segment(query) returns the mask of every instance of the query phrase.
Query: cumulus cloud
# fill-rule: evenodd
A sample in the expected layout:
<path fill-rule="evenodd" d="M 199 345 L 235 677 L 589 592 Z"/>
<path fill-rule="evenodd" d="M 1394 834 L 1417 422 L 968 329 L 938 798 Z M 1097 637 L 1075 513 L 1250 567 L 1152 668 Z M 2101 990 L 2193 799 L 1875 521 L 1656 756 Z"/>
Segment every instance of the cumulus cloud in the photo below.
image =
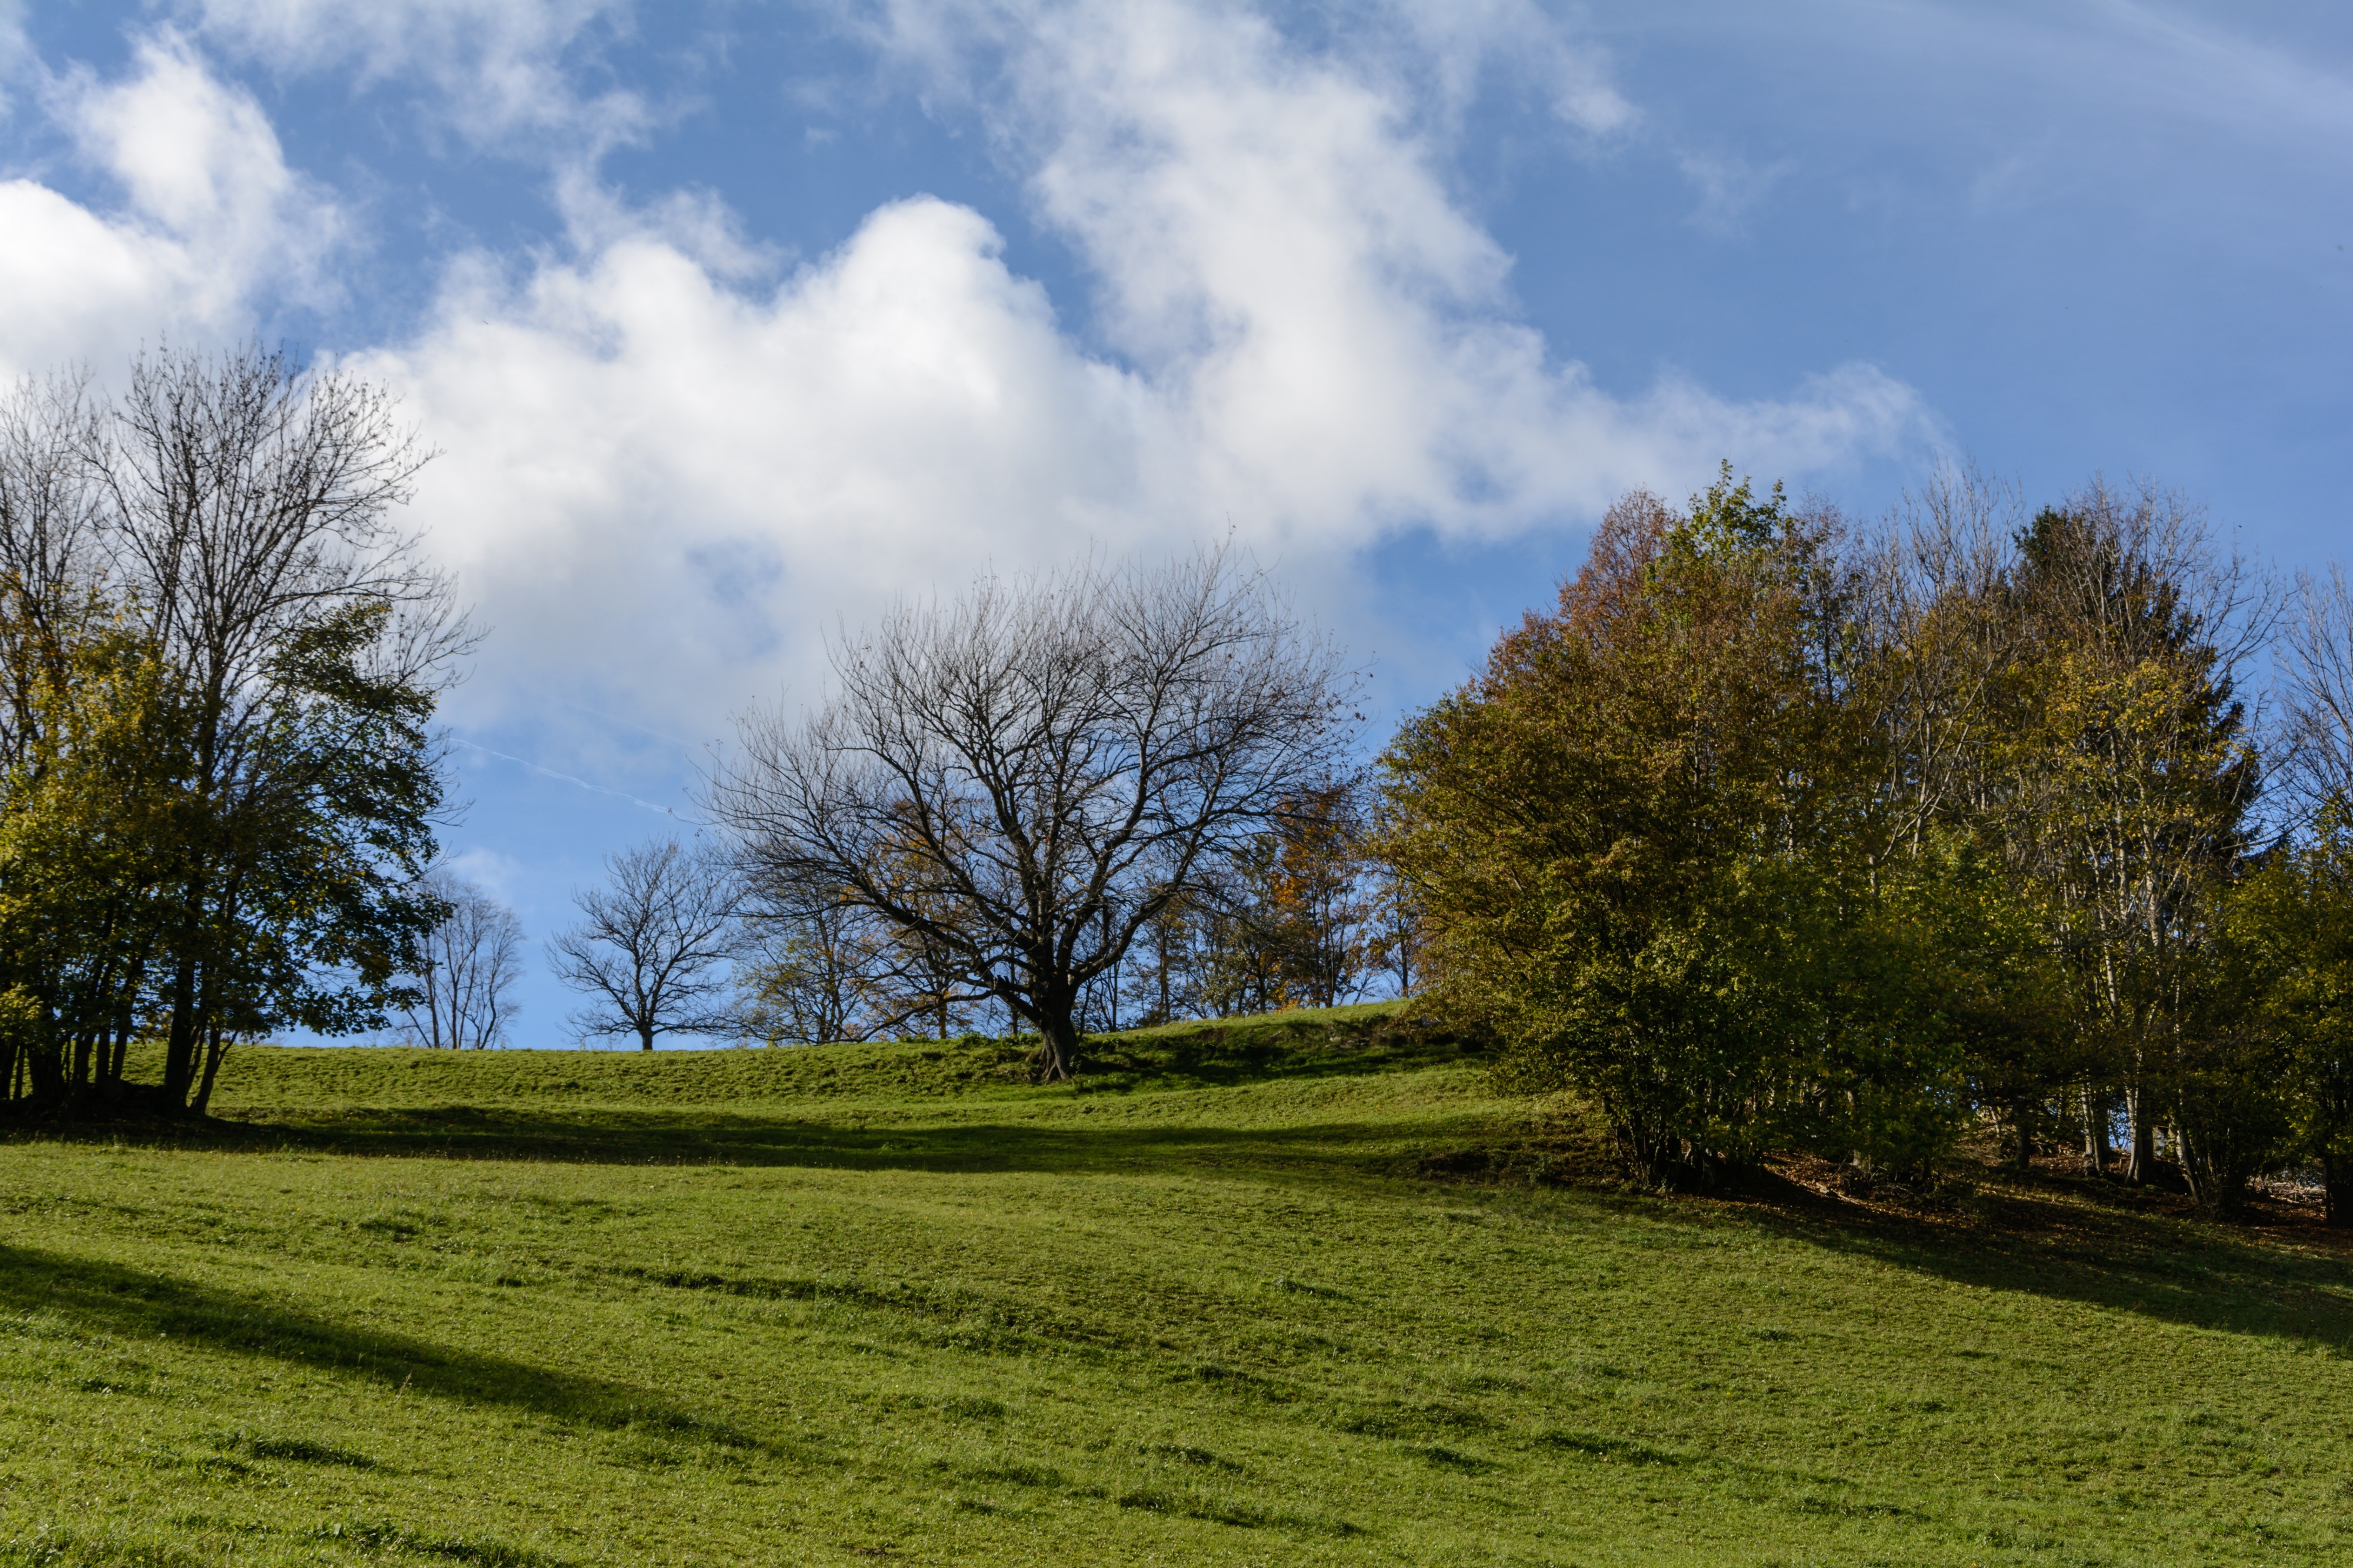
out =
<path fill-rule="evenodd" d="M 343 238 L 344 223 L 334 200 L 288 168 L 273 128 L 249 94 L 218 80 L 180 37 L 166 30 L 139 41 L 128 77 L 109 82 L 78 72 L 52 84 L 50 113 L 71 135 L 82 157 L 121 190 L 121 205 L 110 211 L 92 210 L 28 178 L 0 182 L 0 368 L 12 374 L 40 370 L 76 357 L 112 358 L 164 329 L 204 337 L 236 334 L 248 327 L 254 295 L 267 285 L 284 298 L 317 300 L 333 292 L 326 264 Z"/>
<path fill-rule="evenodd" d="M 1881 443 L 1905 433 L 1915 415 L 1902 391 L 1854 368 L 1786 404 L 1735 409 L 1672 384 L 1630 403 L 1609 395 L 1511 315 L 1510 259 L 1451 197 L 1433 146 L 1387 75 L 1296 49 L 1263 17 L 1163 0 L 1110 9 L 1053 5 L 1005 10 L 1013 106 L 1034 163 L 1029 183 L 1040 207 L 1092 263 L 1112 345 L 1145 367 L 1198 436 L 1203 480 L 1220 505 L 1246 507 L 1279 532 L 1349 544 L 1400 524 L 1488 536 L 1589 513 L 1630 483 L 1668 483 L 1722 453 L 1783 461 L 1793 440 L 1819 462 L 1831 434 Z"/>
<path fill-rule="evenodd" d="M 612 243 L 583 265 L 542 267 L 518 287 L 480 263 L 453 278 L 435 327 L 408 347 L 364 357 L 357 367 L 406 389 L 411 408 L 448 450 L 428 474 L 422 507 L 437 547 L 499 627 L 501 661 L 533 691 L 588 675 L 635 714 L 668 713 L 692 735 L 805 658 L 833 612 L 871 606 L 891 592 L 997 561 L 1018 567 L 1146 527 L 1148 390 L 1132 375 L 1074 353 L 1040 289 L 1006 268 L 991 226 L 968 209 L 922 198 L 881 208 L 840 252 L 761 298 L 743 297 L 658 229 Z"/>
<path fill-rule="evenodd" d="M 1096 285 L 1094 340 L 1074 337 L 1039 286 L 1006 268 L 996 227 L 972 209 L 922 197 L 881 208 L 839 251 L 765 291 L 730 285 L 675 212 L 640 215 L 631 229 L 607 203 L 600 245 L 512 280 L 486 258 L 458 268 L 429 329 L 364 364 L 403 386 L 450 453 L 427 483 L 436 540 L 501 627 L 501 658 L 536 667 L 516 692 L 590 673 L 627 712 L 735 706 L 807 662 L 821 625 L 904 588 L 955 587 L 979 569 L 1043 566 L 1088 547 L 1155 550 L 1229 530 L 1265 556 L 1327 567 L 1405 528 L 1486 540 L 1586 520 L 1628 486 L 1689 487 L 1725 455 L 1769 474 L 1812 472 L 1919 436 L 1926 420 L 1913 392 L 1865 365 L 1830 369 L 1770 402 L 1729 402 L 1680 379 L 1615 395 L 1513 317 L 1509 258 L 1451 197 L 1404 75 L 1298 46 L 1256 14 L 1157 0 L 1117 7 L 903 8 L 891 21 L 892 47 L 965 93 L 1021 168 L 1039 216 L 1069 237 Z M 998 51 L 987 74 L 957 66 L 977 46 Z"/>
<path fill-rule="evenodd" d="M 1341 577 L 1367 547 L 1405 529 L 1482 541 L 1584 521 L 1628 486 L 1688 487 L 1726 455 L 1766 474 L 1805 474 L 1917 437 L 1926 419 L 1912 392 L 1865 365 L 1830 369 L 1770 401 L 1727 401 L 1683 380 L 1612 392 L 1514 317 L 1510 258 L 1448 190 L 1445 138 L 1479 71 L 1519 70 L 1579 137 L 1612 135 L 1634 117 L 1599 60 L 1517 0 L 1482 0 L 1443 21 L 1396 5 L 1315 44 L 1219 0 L 1140 0 L 1118 7 L 903 0 L 872 23 L 887 58 L 987 128 L 1043 222 L 1066 237 L 1095 289 L 1084 333 L 1004 259 L 997 227 L 973 208 L 915 195 L 881 205 L 839 249 L 782 278 L 710 197 L 629 205 L 576 164 L 557 180 L 570 230 L 563 250 L 459 257 L 417 330 L 347 362 L 396 385 L 444 458 L 427 473 L 417 517 L 497 634 L 463 711 L 481 721 L 543 711 L 557 694 L 692 743 L 785 676 L 810 676 L 820 633 L 902 591 L 958 587 L 980 569 L 1043 569 L 1086 550 L 1156 552 L 1225 533 L 1306 575 Z M 43 308 L 0 312 L 0 329 L 92 350 L 110 324 L 231 323 L 259 289 L 315 283 L 333 237 L 334 208 L 289 173 L 259 107 L 213 78 L 176 34 L 159 33 L 123 83 L 74 83 L 58 110 L 127 194 L 121 212 L 94 213 L 26 181 L 0 189 L 0 288 L 15 268 Z M 483 0 L 201 0 L 205 36 L 284 63 L 426 76 L 456 98 L 486 80 L 479 128 L 575 125 L 565 48 L 607 9 L 589 0 L 506 6 Z M 0 347 L 22 364 L 60 358 L 55 347 L 12 338 Z"/>

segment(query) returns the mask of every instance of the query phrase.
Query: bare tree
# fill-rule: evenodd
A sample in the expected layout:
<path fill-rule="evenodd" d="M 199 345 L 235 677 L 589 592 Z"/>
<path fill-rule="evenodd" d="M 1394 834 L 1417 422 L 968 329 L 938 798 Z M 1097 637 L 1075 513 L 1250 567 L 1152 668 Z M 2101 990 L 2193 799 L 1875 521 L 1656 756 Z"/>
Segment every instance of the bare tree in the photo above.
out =
<path fill-rule="evenodd" d="M 957 604 L 897 606 L 872 633 L 834 646 L 835 695 L 805 719 L 757 712 L 742 722 L 740 754 L 712 784 L 712 808 L 736 834 L 744 861 L 765 881 L 803 889 L 810 901 L 866 910 L 949 958 L 966 982 L 1039 1029 L 1044 1076 L 1067 1077 L 1077 1058 L 1076 1009 L 1089 984 L 1113 968 L 1144 928 L 1186 899 L 1229 849 L 1271 822 L 1287 795 L 1326 773 L 1337 749 L 1347 689 L 1336 654 L 1290 618 L 1264 577 L 1219 550 L 1161 568 L 1113 572 L 1092 563 L 1043 582 L 1012 584 L 987 577 Z"/>
<path fill-rule="evenodd" d="M 740 887 L 727 860 L 705 847 L 688 848 L 673 839 L 651 843 L 606 858 L 612 887 L 575 894 L 586 921 L 551 941 L 554 972 L 565 984 L 590 996 L 591 1005 L 571 1018 L 583 1036 L 636 1036 L 646 1051 L 664 1034 L 731 1034 L 738 1027 L 739 1012 L 729 1005 L 733 985 L 729 966 L 742 950 Z"/>
<path fill-rule="evenodd" d="M 59 614 L 72 615 L 76 600 L 99 587 L 102 492 L 88 463 L 89 453 L 99 444 L 104 420 L 79 377 L 58 377 L 43 382 L 27 377 L 0 399 L 0 682 L 5 682 L 5 707 L 0 720 L 0 762 L 20 766 L 36 737 L 39 706 L 35 694 L 43 676 L 52 671 L 65 636 L 56 623 Z"/>
<path fill-rule="evenodd" d="M 434 1048 L 487 1048 L 503 1044 L 505 1025 L 516 1011 L 512 991 L 521 976 L 522 927 L 513 911 L 473 884 L 441 868 L 424 878 L 426 889 L 450 911 L 424 940 L 417 975 L 417 1003 L 406 1010 L 406 1037 L 415 1043 Z"/>
<path fill-rule="evenodd" d="M 856 910 L 822 906 L 808 911 L 763 910 L 747 921 L 746 951 L 738 979 L 744 997 L 739 1026 L 743 1035 L 770 1045 L 809 1045 L 869 1039 L 891 1022 L 878 1012 L 883 941 Z"/>
<path fill-rule="evenodd" d="M 2353 582 L 2341 563 L 2332 563 L 2325 578 L 2306 574 L 2299 581 L 2283 650 L 2286 686 L 2284 726 L 2289 742 L 2286 778 L 2307 816 L 2330 801 L 2353 805 Z"/>

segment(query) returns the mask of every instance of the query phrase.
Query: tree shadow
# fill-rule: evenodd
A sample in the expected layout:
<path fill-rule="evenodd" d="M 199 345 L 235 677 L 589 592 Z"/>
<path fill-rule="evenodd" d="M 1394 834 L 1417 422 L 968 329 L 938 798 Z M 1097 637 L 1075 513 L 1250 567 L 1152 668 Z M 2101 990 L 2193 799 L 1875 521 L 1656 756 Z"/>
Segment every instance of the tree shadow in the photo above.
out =
<path fill-rule="evenodd" d="M 1530 1187 L 1521 1140 L 1482 1114 L 1434 1112 L 1410 1122 L 1332 1121 L 1270 1127 L 1017 1121 L 896 1125 L 689 1108 L 564 1110 L 451 1106 L 151 1128 L 139 1141 L 177 1147 L 586 1164 L 709 1164 L 969 1175 L 1134 1173 L 1190 1169 L 1310 1185 L 1437 1182 L 1468 1190 Z M 1551 1161 L 1556 1190 L 1655 1214 L 1662 1203 L 1687 1220 L 1749 1226 L 1808 1245 L 1977 1289 L 2077 1302 L 2190 1327 L 2275 1338 L 2353 1355 L 2353 1261 L 2327 1252 L 2273 1244 L 2257 1236 L 2090 1202 L 2062 1204 L 2048 1194 L 2013 1194 L 1977 1219 L 1908 1217 L 1801 1194 L 1659 1199 L 1587 1187 L 1574 1161 Z M 609 1410 L 644 1402 L 638 1394 L 583 1385 L 557 1402 L 566 1408 Z M 503 1386 L 497 1366 L 451 1363 L 451 1385 Z M 385 1342 L 408 1361 L 440 1352 Z M 72 1142 L 84 1135 L 51 1129 L 44 1139 Z"/>
<path fill-rule="evenodd" d="M 144 1145 L 215 1150 L 597 1164 L 723 1164 L 871 1171 L 901 1170 L 948 1174 L 1123 1173 L 1176 1165 L 1262 1166 L 1270 1175 L 1319 1170 L 1336 1175 L 1381 1172 L 1399 1142 L 1481 1133 L 1484 1123 L 1475 1116 L 1436 1117 L 1414 1123 L 1332 1122 L 1265 1128 L 1215 1127 L 1191 1123 L 1103 1126 L 1008 1121 L 876 1125 L 718 1110 L 541 1110 L 447 1106 L 352 1111 L 274 1121 L 224 1120 L 144 1128 L 136 1141 Z M 43 1142 L 108 1142 L 121 1140 L 121 1131 L 45 1130 Z"/>
<path fill-rule="evenodd" d="M 1242 1024 L 1201 1023 L 1150 1037 L 1104 1037 L 1088 1040 L 1082 1051 L 1083 1072 L 1072 1086 L 1079 1092 L 1124 1092 L 1137 1089 L 1227 1088 L 1281 1079 L 1352 1079 L 1419 1069 L 1478 1058 L 1483 1047 L 1478 1039 L 1449 1030 L 1386 1024 L 1367 1028 L 1336 1030 L 1306 1018 L 1291 1025 L 1277 1015 Z"/>
<path fill-rule="evenodd" d="M 87 1330 L 133 1339 L 165 1337 L 223 1352 L 293 1363 L 468 1404 L 522 1409 L 561 1421 L 615 1430 L 646 1429 L 741 1448 L 768 1446 L 723 1423 L 708 1420 L 628 1385 L 340 1323 L 289 1309 L 259 1295 L 219 1290 L 155 1272 L 29 1247 L 0 1245 L 0 1310 L 55 1313 Z"/>
<path fill-rule="evenodd" d="M 2211 1222 L 2188 1222 L 2090 1204 L 2060 1204 L 2044 1195 L 2008 1194 L 1969 1223 L 1846 1210 L 1831 1202 L 1737 1205 L 1740 1217 L 1784 1238 L 1980 1290 L 2023 1293 L 2133 1314 L 2183 1327 L 2281 1340 L 2353 1357 L 2353 1266 L 2342 1254 L 2269 1244 L 2255 1235 L 2235 1236 Z"/>

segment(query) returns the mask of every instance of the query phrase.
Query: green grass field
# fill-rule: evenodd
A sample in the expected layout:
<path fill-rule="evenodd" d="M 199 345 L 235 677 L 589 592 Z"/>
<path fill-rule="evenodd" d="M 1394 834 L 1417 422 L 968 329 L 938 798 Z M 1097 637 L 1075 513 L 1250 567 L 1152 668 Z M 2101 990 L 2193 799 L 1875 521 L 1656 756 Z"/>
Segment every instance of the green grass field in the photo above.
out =
<path fill-rule="evenodd" d="M 2051 1181 L 1909 1216 L 1792 1195 L 1734 1201 L 1638 1197 L 1579 1181 L 1576 1137 L 1489 1093 L 1479 1059 L 1382 1007 L 1123 1037 L 1077 1087 L 1029 1087 L 1010 1047 L 907 1045 L 755 1052 L 587 1054 L 239 1049 L 214 1108 L 232 1125 L 199 1135 L 23 1132 L 0 1148 L 0 1563 L 2284 1563 L 2353 1558 L 2353 1263 L 2310 1226 L 2214 1227 Z"/>

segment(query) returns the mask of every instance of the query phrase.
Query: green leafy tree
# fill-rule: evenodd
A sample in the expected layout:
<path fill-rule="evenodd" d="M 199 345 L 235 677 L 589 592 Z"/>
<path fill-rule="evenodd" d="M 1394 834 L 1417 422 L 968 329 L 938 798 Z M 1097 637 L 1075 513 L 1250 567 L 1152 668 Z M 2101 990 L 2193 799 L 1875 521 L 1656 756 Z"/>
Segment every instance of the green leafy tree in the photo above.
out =
<path fill-rule="evenodd" d="M 1847 785 L 1863 744 L 1838 701 L 1847 672 L 1826 540 L 1774 494 L 1761 499 L 1728 472 L 1683 515 L 1639 494 L 1615 507 L 1555 616 L 1533 616 L 1498 646 L 1482 678 L 1409 723 L 1386 756 L 1388 858 L 1409 881 L 1430 923 L 1430 965 L 1449 1003 L 1490 1023 L 1505 1045 L 1507 1079 L 1529 1089 L 1576 1088 L 1599 1106 L 1629 1164 L 1655 1180 L 1688 1179 L 1756 1158 L 1782 1134 L 1822 1124 L 1821 1070 L 1840 1025 L 1840 988 L 1820 977 L 1821 935 L 1843 929 L 1866 885 L 1863 858 L 1840 849 L 1868 837 Z"/>
<path fill-rule="evenodd" d="M 185 757 L 185 717 L 150 639 L 109 616 L 103 603 L 86 597 L 79 605 L 50 605 L 36 667 L 18 679 L 18 735 L 0 797 L 0 940 L 12 997 L 3 1082 L 16 1094 L 57 1100 L 119 1081 L 127 1044 L 153 1015 L 150 988 L 185 815 L 179 788 Z"/>
<path fill-rule="evenodd" d="M 2006 605 L 2021 630 L 2017 659 L 1998 694 L 2007 742 L 1997 762 L 2000 781 L 1983 825 L 2009 847 L 2031 887 L 2070 981 L 2072 1023 L 2089 1068 L 2082 1087 L 2088 1152 L 2100 1160 L 2111 1102 L 2120 1096 L 2131 1128 L 2126 1178 L 2148 1177 L 2158 1121 L 2207 1074 L 2185 1066 L 2209 1007 L 2198 987 L 2222 980 L 2208 961 L 2211 907 L 2248 849 L 2245 820 L 2257 797 L 2262 771 L 2235 684 L 2251 633 L 2242 569 L 2209 545 L 2200 521 L 2158 491 L 2120 495 L 2096 487 L 2064 508 L 2042 510 L 2020 539 Z"/>
<path fill-rule="evenodd" d="M 138 1093 L 164 1109 L 202 1109 L 229 1042 L 290 1026 L 335 1032 L 379 1026 L 417 964 L 417 938 L 445 911 L 418 883 L 442 801 L 442 757 L 429 728 L 438 691 L 468 638 L 441 583 L 389 521 L 422 457 L 396 426 L 382 392 L 349 378 L 300 372 L 277 354 L 248 351 L 214 357 L 166 352 L 136 363 L 124 396 L 95 406 L 71 383 L 25 388 L 0 404 L 0 917 L 16 939 L 0 962 L 6 983 L 7 1090 L 66 1103 L 132 1096 L 122 1077 L 128 1041 L 152 1032 L 164 1043 L 163 1081 Z"/>
<path fill-rule="evenodd" d="M 2272 1047 L 2264 1060 L 2252 1065 L 2267 1097 L 2261 1121 L 2276 1113 L 2291 1152 L 2320 1168 L 2329 1225 L 2353 1225 L 2353 805 L 2333 800 L 2322 808 L 2309 837 L 2274 852 L 2235 894 L 2229 927 L 2242 964 L 2253 973 L 2254 1011 Z"/>

